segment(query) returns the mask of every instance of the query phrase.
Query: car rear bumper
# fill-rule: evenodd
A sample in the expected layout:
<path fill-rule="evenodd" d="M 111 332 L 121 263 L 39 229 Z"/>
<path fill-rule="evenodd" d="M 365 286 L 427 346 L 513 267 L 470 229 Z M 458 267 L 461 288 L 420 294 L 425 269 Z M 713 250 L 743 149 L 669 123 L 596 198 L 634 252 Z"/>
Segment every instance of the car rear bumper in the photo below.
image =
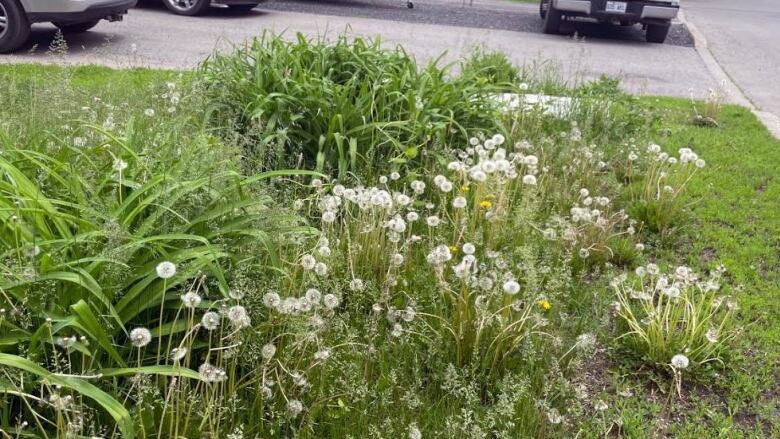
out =
<path fill-rule="evenodd" d="M 47 5 L 46 10 L 28 10 L 27 14 L 29 22 L 46 22 L 75 23 L 102 19 L 119 20 L 128 10 L 136 5 L 137 0 L 98 0 L 72 1 L 62 2 L 62 7 L 56 7 L 56 0 Z"/>
<path fill-rule="evenodd" d="M 592 17 L 601 20 L 627 21 L 644 22 L 648 23 L 669 21 L 677 16 L 679 10 L 679 6 L 667 3 L 648 1 L 626 1 L 626 13 L 606 12 L 606 0 L 553 0 L 554 7 L 567 15 Z"/>

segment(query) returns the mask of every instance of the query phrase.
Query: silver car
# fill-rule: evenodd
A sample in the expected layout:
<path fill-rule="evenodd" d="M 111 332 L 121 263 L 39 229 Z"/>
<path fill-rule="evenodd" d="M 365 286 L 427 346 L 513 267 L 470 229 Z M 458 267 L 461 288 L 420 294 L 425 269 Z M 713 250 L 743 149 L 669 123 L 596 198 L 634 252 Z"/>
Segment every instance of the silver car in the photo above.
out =
<path fill-rule="evenodd" d="M 97 25 L 100 20 L 118 21 L 136 4 L 137 0 L 0 0 L 0 53 L 10 52 L 17 49 L 25 43 L 29 35 L 31 24 L 39 22 L 51 22 L 61 29 L 63 33 L 78 33 L 87 31 Z"/>
<path fill-rule="evenodd" d="M 265 0 L 162 0 L 166 7 L 173 12 L 180 15 L 186 15 L 190 16 L 202 14 L 207 10 L 212 3 L 228 6 L 232 10 L 240 12 L 248 12 Z"/>

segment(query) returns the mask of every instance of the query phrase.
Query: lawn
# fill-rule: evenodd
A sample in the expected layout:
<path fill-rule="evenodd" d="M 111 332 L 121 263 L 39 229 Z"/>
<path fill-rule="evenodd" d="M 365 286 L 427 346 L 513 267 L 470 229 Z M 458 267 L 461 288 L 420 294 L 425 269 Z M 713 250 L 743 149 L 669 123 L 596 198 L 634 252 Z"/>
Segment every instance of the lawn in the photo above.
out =
<path fill-rule="evenodd" d="M 20 65 L 0 65 L 0 357 L 0 429 L 5 437 L 477 437 L 778 437 L 778 384 L 780 292 L 780 187 L 775 180 L 780 145 L 747 109 L 728 105 L 712 113 L 718 127 L 695 125 L 691 101 L 627 96 L 608 78 L 569 89 L 511 66 L 501 54 L 474 54 L 455 75 L 434 65 L 419 66 L 400 51 L 384 51 L 371 42 L 289 43 L 267 36 L 236 54 L 216 57 L 193 72 Z M 539 106 L 510 112 L 492 97 L 501 92 L 567 94 L 574 103 L 562 118 Z"/>

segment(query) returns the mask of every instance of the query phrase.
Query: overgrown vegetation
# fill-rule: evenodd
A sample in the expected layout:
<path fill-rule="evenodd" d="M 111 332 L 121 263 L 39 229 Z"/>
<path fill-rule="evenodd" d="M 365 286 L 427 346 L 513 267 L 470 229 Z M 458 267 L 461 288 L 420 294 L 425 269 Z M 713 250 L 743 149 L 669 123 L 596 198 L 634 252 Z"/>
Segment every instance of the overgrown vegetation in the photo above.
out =
<path fill-rule="evenodd" d="M 458 76 L 434 65 L 421 69 L 401 51 L 384 52 L 372 42 L 290 43 L 268 36 L 235 54 L 216 57 L 190 78 L 162 72 L 18 66 L 0 68 L 0 255 L 0 431 L 10 437 L 443 437 L 597 437 L 614 433 L 634 437 L 670 434 L 680 437 L 771 435 L 776 426 L 771 410 L 776 339 L 777 257 L 772 239 L 780 230 L 768 207 L 779 200 L 769 163 L 777 163 L 778 146 L 746 111 L 726 106 L 718 116 L 720 128 L 693 127 L 686 102 L 642 100 L 621 94 L 615 82 L 605 79 L 570 90 L 515 68 L 500 54 L 479 52 L 461 64 Z M 530 101 L 522 95 L 541 90 L 565 92 L 571 99 Z M 737 146 L 751 150 L 734 158 L 728 151 Z M 519 99 L 498 99 L 505 92 L 517 93 Z M 743 324 L 756 328 L 739 338 Z M 718 405 L 723 391 L 729 408 Z"/>

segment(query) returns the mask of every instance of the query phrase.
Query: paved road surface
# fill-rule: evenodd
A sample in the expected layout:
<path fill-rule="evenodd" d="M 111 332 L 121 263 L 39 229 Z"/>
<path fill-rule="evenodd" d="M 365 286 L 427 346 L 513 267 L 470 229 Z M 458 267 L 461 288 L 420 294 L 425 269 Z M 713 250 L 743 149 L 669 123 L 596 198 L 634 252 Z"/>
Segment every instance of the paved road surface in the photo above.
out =
<path fill-rule="evenodd" d="M 780 0 L 683 0 L 688 20 L 694 23 L 705 36 L 710 50 L 720 65 L 753 104 L 761 110 L 768 111 L 780 117 Z"/>
<path fill-rule="evenodd" d="M 192 68 L 215 49 L 224 50 L 266 30 L 285 32 L 292 37 L 295 32 L 302 32 L 310 36 L 333 36 L 346 30 L 353 35 L 380 36 L 386 44 L 401 44 L 421 61 L 433 58 L 447 51 L 446 60 L 454 60 L 479 45 L 506 52 L 515 63 L 542 69 L 555 68 L 568 82 L 596 78 L 602 74 L 621 78 L 624 88 L 635 93 L 688 97 L 691 93 L 702 97 L 716 84 L 690 43 L 690 37 L 682 26 L 677 27 L 671 44 L 661 45 L 642 43 L 639 31 L 616 28 L 607 32 L 596 30 L 594 26 L 580 25 L 577 29 L 579 37 L 543 35 L 539 33 L 536 6 L 491 0 L 474 0 L 474 7 L 463 6 L 461 0 L 418 0 L 413 10 L 407 10 L 403 0 L 285 0 L 278 4 L 270 3 L 249 14 L 239 16 L 224 9 L 214 9 L 205 17 L 182 17 L 172 15 L 157 5 L 133 10 L 123 23 L 102 23 L 91 33 L 69 37 L 70 52 L 66 57 L 53 57 L 45 53 L 54 33 L 52 26 L 35 26 L 32 39 L 37 51 L 0 57 L 0 62 L 40 62 L 95 63 L 121 67 L 140 66 L 171 68 Z M 499 29 L 484 29 L 485 21 L 495 24 Z M 358 10 L 360 17 L 348 17 L 348 10 Z M 387 16 L 396 20 L 365 17 Z M 316 10 L 332 14 L 311 13 Z M 506 29 L 516 27 L 523 32 Z"/>

